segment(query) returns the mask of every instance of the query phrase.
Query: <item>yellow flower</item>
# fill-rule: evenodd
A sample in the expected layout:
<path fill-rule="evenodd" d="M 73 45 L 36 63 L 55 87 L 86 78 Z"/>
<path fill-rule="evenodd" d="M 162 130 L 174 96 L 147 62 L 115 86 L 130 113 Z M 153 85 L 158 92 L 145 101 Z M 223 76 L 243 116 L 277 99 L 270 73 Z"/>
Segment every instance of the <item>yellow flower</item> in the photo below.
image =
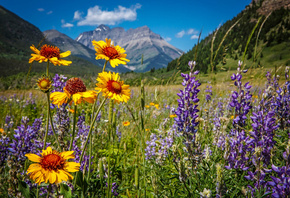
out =
<path fill-rule="evenodd" d="M 123 121 L 123 126 L 129 126 L 130 124 L 130 122 L 129 121 L 125 121 L 124 123 Z"/>
<path fill-rule="evenodd" d="M 173 118 L 177 117 L 177 115 L 176 114 L 172 114 L 168 117 Z"/>
<path fill-rule="evenodd" d="M 75 157 L 73 154 L 74 151 L 66 151 L 60 153 L 56 151 L 51 149 L 51 147 L 47 147 L 47 149 L 42 151 L 41 156 L 34 154 L 30 153 L 25 155 L 29 160 L 36 163 L 31 164 L 28 169 L 27 172 L 32 180 L 35 180 L 35 183 L 41 184 L 43 182 L 53 184 L 57 184 L 63 181 L 72 180 L 73 176 L 68 172 L 75 172 L 79 171 L 80 163 L 66 161 Z"/>
<path fill-rule="evenodd" d="M 232 114 L 231 119 L 234 119 L 234 116 Z"/>
<path fill-rule="evenodd" d="M 157 108 L 155 109 L 159 109 L 159 104 L 158 104 L 153 105 Z"/>
<path fill-rule="evenodd" d="M 84 85 L 82 80 L 78 78 L 71 78 L 66 82 L 66 86 L 63 89 L 64 92 L 55 92 L 51 93 L 50 98 L 51 99 L 53 104 L 58 105 L 59 108 L 62 104 L 67 103 L 72 99 L 72 100 L 75 104 L 76 105 L 80 104 L 80 103 L 85 101 L 90 103 L 94 103 L 95 99 L 97 98 L 96 93 L 96 91 L 86 91 L 86 86 Z"/>
<path fill-rule="evenodd" d="M 5 133 L 3 128 L 0 128 L 0 133 L 4 135 L 7 134 Z"/>
<path fill-rule="evenodd" d="M 149 104 L 152 106 L 156 105 L 152 102 Z"/>
<path fill-rule="evenodd" d="M 95 89 L 96 89 L 98 93 L 101 92 L 103 92 L 103 96 L 106 97 L 110 98 L 114 100 L 119 103 L 120 102 L 127 102 L 130 98 L 130 92 L 129 85 L 125 85 L 123 81 L 120 81 L 120 77 L 118 73 L 104 72 L 101 73 L 100 72 L 97 79 L 96 79 L 98 82 Z"/>
<path fill-rule="evenodd" d="M 74 113 L 75 112 L 74 109 L 69 109 L 70 114 L 71 113 Z"/>
<path fill-rule="evenodd" d="M 38 78 L 37 85 L 40 89 L 42 91 L 46 93 L 47 92 L 48 92 L 51 87 L 51 83 L 52 84 L 50 80 L 48 79 L 50 78 L 44 77 L 43 77 L 39 79 Z"/>
<path fill-rule="evenodd" d="M 151 129 L 145 129 L 145 131 L 149 131 Z"/>
<path fill-rule="evenodd" d="M 112 44 L 111 39 L 107 39 L 106 37 L 106 42 L 102 41 L 97 41 L 93 40 L 92 43 L 96 51 L 96 60 L 100 59 L 104 59 L 110 62 L 110 65 L 114 68 L 120 64 L 128 64 L 125 62 L 129 62 L 131 60 L 126 59 L 127 54 L 123 54 L 126 52 L 124 49 L 117 45 L 118 46 L 114 46 L 114 44 Z"/>
<path fill-rule="evenodd" d="M 149 105 L 145 105 L 146 109 L 147 108 L 151 107 Z"/>
<path fill-rule="evenodd" d="M 31 54 L 32 57 L 29 59 L 29 63 L 32 63 L 33 61 L 37 61 L 40 63 L 49 61 L 55 65 L 62 65 L 67 66 L 71 64 L 73 62 L 65 60 L 59 58 L 63 58 L 68 56 L 72 53 L 69 51 L 67 51 L 63 53 L 60 53 L 60 51 L 58 47 L 48 45 L 43 45 L 39 51 L 34 45 L 30 46 L 30 49 L 36 54 Z"/>

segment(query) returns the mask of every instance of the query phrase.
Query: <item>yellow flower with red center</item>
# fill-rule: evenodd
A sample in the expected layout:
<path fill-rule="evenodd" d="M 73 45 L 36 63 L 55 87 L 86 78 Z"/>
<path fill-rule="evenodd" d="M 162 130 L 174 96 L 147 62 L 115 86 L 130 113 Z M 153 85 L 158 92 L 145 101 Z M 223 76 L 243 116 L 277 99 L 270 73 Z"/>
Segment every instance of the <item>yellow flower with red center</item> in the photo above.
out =
<path fill-rule="evenodd" d="M 39 79 L 38 78 L 37 85 L 40 89 L 40 90 L 44 92 L 48 92 L 51 87 L 52 82 L 48 79 L 50 78 L 44 77 L 43 77 Z"/>
<path fill-rule="evenodd" d="M 73 176 L 68 172 L 75 172 L 79 171 L 80 163 L 72 162 L 67 161 L 76 157 L 73 154 L 74 151 L 66 151 L 60 153 L 56 151 L 51 149 L 51 147 L 47 147 L 47 149 L 42 151 L 41 156 L 34 154 L 30 153 L 25 155 L 30 161 L 35 162 L 29 166 L 27 172 L 32 180 L 35 180 L 35 183 L 41 184 L 43 182 L 52 184 L 56 184 L 73 179 Z"/>
<path fill-rule="evenodd" d="M 31 54 L 32 57 L 29 59 L 29 63 L 32 63 L 33 61 L 37 61 L 40 63 L 49 61 L 55 65 L 62 65 L 67 66 L 71 64 L 73 62 L 71 61 L 60 59 L 68 56 L 72 53 L 69 51 L 68 51 L 61 53 L 58 47 L 54 46 L 46 45 L 46 44 L 42 46 L 40 50 L 37 49 L 34 45 L 30 46 L 30 49 L 36 54 Z"/>
<path fill-rule="evenodd" d="M 176 114 L 172 114 L 168 117 L 173 118 L 177 117 L 177 115 Z"/>
<path fill-rule="evenodd" d="M 119 103 L 120 102 L 127 102 L 130 98 L 131 93 L 130 92 L 129 85 L 125 85 L 123 81 L 120 81 L 120 77 L 118 73 L 104 72 L 101 73 L 100 72 L 97 79 L 95 79 L 99 82 L 96 85 L 96 89 L 98 93 L 101 92 L 103 93 L 103 96 L 114 100 Z"/>
<path fill-rule="evenodd" d="M 50 98 L 51 99 L 53 104 L 58 105 L 58 107 L 65 103 L 72 102 L 72 101 L 77 105 L 83 102 L 95 103 L 94 102 L 97 97 L 96 92 L 97 91 L 87 91 L 85 86 L 83 82 L 80 78 L 72 78 L 67 81 L 65 86 L 63 89 L 64 92 L 55 92 L 51 93 Z"/>
<path fill-rule="evenodd" d="M 124 121 L 123 124 L 123 126 L 129 126 L 130 124 L 130 122 L 128 121 Z"/>
<path fill-rule="evenodd" d="M 126 64 L 131 60 L 126 59 L 127 54 L 123 54 L 126 52 L 124 49 L 117 45 L 118 46 L 114 46 L 114 44 L 112 44 L 111 39 L 107 39 L 106 37 L 106 42 L 102 41 L 97 41 L 93 40 L 92 43 L 96 52 L 96 60 L 100 59 L 104 59 L 110 62 L 110 65 L 114 68 L 120 64 Z"/>

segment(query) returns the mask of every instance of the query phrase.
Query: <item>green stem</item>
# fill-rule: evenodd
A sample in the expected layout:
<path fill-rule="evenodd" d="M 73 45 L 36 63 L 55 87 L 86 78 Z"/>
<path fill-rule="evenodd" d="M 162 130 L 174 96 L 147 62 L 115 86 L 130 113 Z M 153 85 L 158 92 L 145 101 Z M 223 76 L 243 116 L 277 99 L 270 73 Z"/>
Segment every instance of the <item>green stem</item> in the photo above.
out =
<path fill-rule="evenodd" d="M 89 163 L 88 174 L 87 178 L 89 179 L 90 177 L 91 163 L 92 149 L 92 136 L 90 136 L 90 140 L 89 155 Z M 93 105 L 92 115 L 91 119 L 91 123 L 93 122 L 94 114 L 97 101 L 97 99 L 96 99 Z M 98 92 L 97 97 L 98 99 L 99 94 Z"/>
<path fill-rule="evenodd" d="M 103 72 L 104 72 L 108 61 L 107 59 L 106 62 L 104 64 L 103 68 Z"/>
<path fill-rule="evenodd" d="M 48 109 L 49 113 L 49 117 L 52 130 L 56 140 L 58 147 L 60 150 L 61 152 L 61 147 L 59 142 L 58 137 L 55 131 L 53 124 L 51 112 L 49 107 Z M 48 91 L 47 96 L 47 101 L 50 107 L 50 96 L 48 95 L 50 95 Z"/>
<path fill-rule="evenodd" d="M 49 184 L 47 192 L 47 198 L 49 198 L 49 196 L 51 189 L 51 185 Z"/>
<path fill-rule="evenodd" d="M 49 61 L 47 62 L 48 64 L 47 65 L 46 72 L 46 76 L 49 77 Z"/>
<path fill-rule="evenodd" d="M 46 146 L 47 137 L 48 133 L 49 125 L 50 109 L 50 103 L 48 98 L 47 107 L 47 115 L 46 126 L 46 130 L 44 139 L 43 150 L 45 150 Z"/>
<path fill-rule="evenodd" d="M 111 169 L 110 171 L 110 151 L 109 149 L 108 160 L 108 182 L 107 193 L 107 197 L 111 198 L 111 178 L 110 175 L 111 177 L 110 173 Z"/>
<path fill-rule="evenodd" d="M 91 170 L 90 172 L 91 168 L 91 163 L 92 149 L 92 138 L 93 140 L 92 136 L 90 136 L 90 140 L 89 151 L 89 162 L 88 175 L 87 179 L 91 178 L 90 177 L 90 174 Z"/>
<path fill-rule="evenodd" d="M 83 158 L 84 154 L 88 141 L 90 138 L 92 132 L 93 126 L 96 120 L 97 116 L 98 115 L 100 110 L 104 104 L 107 98 L 105 98 L 102 102 L 97 110 L 97 111 L 94 117 L 93 121 L 90 126 L 90 130 L 89 131 L 88 136 L 84 145 L 79 161 L 80 164 Z M 75 182 L 76 184 L 77 176 L 76 174 L 75 180 L 74 184 Z"/>
<path fill-rule="evenodd" d="M 39 198 L 39 185 L 37 185 L 36 198 Z"/>
<path fill-rule="evenodd" d="M 72 135 L 70 143 L 69 151 L 73 150 L 72 149 L 73 142 L 75 134 L 76 119 L 77 110 L 77 106 L 78 105 L 74 104 L 74 113 L 73 124 L 73 128 Z"/>

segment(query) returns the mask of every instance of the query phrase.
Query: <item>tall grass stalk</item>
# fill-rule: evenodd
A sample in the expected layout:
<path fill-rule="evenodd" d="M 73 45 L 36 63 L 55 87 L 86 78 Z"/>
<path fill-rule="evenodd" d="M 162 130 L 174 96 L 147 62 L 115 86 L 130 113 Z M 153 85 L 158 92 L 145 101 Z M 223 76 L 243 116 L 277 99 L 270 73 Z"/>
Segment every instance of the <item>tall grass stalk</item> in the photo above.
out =
<path fill-rule="evenodd" d="M 71 151 L 72 150 L 73 142 L 75 134 L 76 122 L 77 109 L 77 105 L 75 103 L 74 105 L 74 109 L 73 124 L 72 135 L 70 143 L 69 151 Z"/>
<path fill-rule="evenodd" d="M 244 52 L 242 62 L 243 65 L 242 70 L 244 69 L 245 65 L 245 63 L 244 62 L 247 50 L 249 44 L 253 35 L 254 35 L 254 33 L 260 22 L 262 17 L 260 17 L 257 22 L 250 35 L 248 38 Z"/>
<path fill-rule="evenodd" d="M 235 22 L 228 30 L 222 39 L 222 41 L 220 42 L 218 47 L 216 51 L 215 50 L 215 54 L 213 58 L 213 47 L 214 41 L 216 37 L 217 31 L 218 33 L 219 27 L 216 31 L 212 40 L 211 47 L 211 61 L 212 73 L 213 73 L 214 65 L 213 61 L 214 63 L 215 60 L 217 56 L 218 52 L 227 36 L 230 32 L 236 25 L 241 19 L 241 18 Z"/>

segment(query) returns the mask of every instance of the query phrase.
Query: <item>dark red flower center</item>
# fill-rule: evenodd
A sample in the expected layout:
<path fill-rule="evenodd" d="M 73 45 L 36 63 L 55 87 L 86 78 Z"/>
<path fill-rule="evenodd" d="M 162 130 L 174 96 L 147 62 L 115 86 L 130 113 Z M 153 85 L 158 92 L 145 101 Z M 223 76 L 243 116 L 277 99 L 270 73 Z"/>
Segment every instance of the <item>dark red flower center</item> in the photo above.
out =
<path fill-rule="evenodd" d="M 40 163 L 40 164 L 45 170 L 49 170 L 52 171 L 52 170 L 56 171 L 64 168 L 65 162 L 65 160 L 60 156 L 58 154 L 52 153 L 53 154 L 49 154 L 44 156 L 43 157 Z"/>
<path fill-rule="evenodd" d="M 48 45 L 44 44 L 46 45 L 43 45 L 40 51 L 40 55 L 46 57 L 46 58 L 50 58 L 57 57 L 59 60 L 60 56 L 60 51 L 58 47 Z"/>
<path fill-rule="evenodd" d="M 109 91 L 113 93 L 120 94 L 122 90 L 122 87 L 120 83 L 116 81 L 112 80 L 109 80 L 107 84 L 107 88 Z"/>
<path fill-rule="evenodd" d="M 80 78 L 72 78 L 70 79 L 66 82 L 66 84 L 65 89 L 72 95 L 79 92 L 84 92 L 86 91 L 86 87 L 83 82 Z"/>
<path fill-rule="evenodd" d="M 111 59 L 117 58 L 118 56 L 118 51 L 113 47 L 106 47 L 103 49 L 103 53 L 108 57 Z"/>

